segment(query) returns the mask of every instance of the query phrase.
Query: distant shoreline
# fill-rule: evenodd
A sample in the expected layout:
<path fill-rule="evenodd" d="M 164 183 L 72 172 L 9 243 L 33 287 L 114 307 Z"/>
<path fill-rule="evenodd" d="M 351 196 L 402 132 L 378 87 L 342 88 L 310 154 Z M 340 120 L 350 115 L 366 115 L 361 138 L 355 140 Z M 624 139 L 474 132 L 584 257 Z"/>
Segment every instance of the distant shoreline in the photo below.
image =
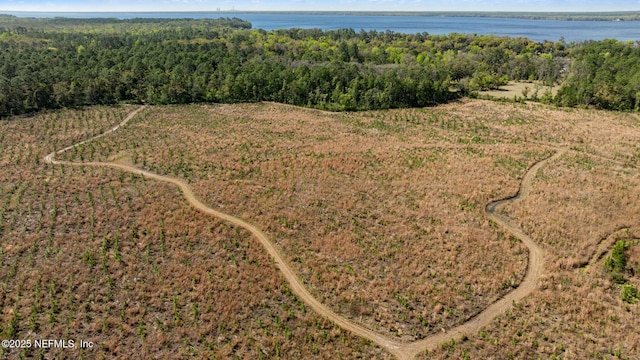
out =
<path fill-rule="evenodd" d="M 119 14 L 162 14 L 167 13 L 178 14 L 217 14 L 221 15 L 250 14 L 278 14 L 325 15 L 372 16 L 400 16 L 433 17 L 472 17 L 526 19 L 535 20 L 588 21 L 640 21 L 640 11 L 600 12 L 500 12 L 446 11 L 409 12 L 397 11 L 303 11 L 254 11 L 234 10 L 212 11 L 133 11 L 111 12 L 64 11 L 59 12 L 43 11 L 9 11 L 0 9 L 0 14 L 4 15 L 23 14 L 27 16 L 31 14 L 50 14 L 54 17 L 58 14 Z"/>

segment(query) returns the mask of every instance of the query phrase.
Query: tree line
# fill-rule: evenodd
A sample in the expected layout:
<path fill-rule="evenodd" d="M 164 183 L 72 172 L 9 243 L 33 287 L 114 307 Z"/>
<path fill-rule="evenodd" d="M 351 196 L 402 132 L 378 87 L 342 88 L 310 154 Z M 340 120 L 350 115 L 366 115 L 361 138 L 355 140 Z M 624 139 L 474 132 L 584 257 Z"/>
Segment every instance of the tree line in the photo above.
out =
<path fill-rule="evenodd" d="M 588 105 L 621 110 L 637 109 L 640 96 L 640 53 L 637 44 L 611 40 L 578 44 L 563 42 L 534 42 L 528 39 L 468 34 L 431 35 L 372 31 L 301 29 L 267 31 L 251 28 L 251 23 L 234 18 L 196 20 L 190 19 L 28 19 L 3 16 L 0 23 L 0 116 L 36 111 L 41 109 L 127 102 L 159 104 L 201 102 L 251 102 L 264 100 L 331 110 L 356 110 L 427 106 L 441 103 L 485 89 L 495 88 L 511 80 L 539 81 L 549 85 L 564 82 L 563 87 L 553 101 L 568 106 Z"/>

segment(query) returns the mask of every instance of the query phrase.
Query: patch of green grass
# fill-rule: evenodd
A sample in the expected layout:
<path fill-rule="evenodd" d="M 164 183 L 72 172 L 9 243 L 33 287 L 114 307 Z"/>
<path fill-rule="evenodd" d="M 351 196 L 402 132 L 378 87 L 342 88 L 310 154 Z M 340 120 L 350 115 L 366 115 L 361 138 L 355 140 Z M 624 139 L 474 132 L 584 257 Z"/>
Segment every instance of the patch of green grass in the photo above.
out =
<path fill-rule="evenodd" d="M 637 289 L 634 285 L 630 284 L 624 284 L 623 286 L 622 284 L 621 294 L 622 300 L 627 303 L 631 304 L 635 304 L 637 302 L 639 298 L 639 294 Z"/>

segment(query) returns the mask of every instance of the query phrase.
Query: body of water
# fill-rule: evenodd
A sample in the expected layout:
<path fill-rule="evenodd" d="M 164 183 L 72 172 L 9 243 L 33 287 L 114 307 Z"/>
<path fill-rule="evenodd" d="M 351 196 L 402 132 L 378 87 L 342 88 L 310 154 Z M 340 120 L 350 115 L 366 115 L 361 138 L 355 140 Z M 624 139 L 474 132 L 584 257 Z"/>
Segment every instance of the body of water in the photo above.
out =
<path fill-rule="evenodd" d="M 200 19 L 204 18 L 237 17 L 252 23 L 253 27 L 266 30 L 298 28 L 319 28 L 325 30 L 333 30 L 343 28 L 352 28 L 357 31 L 363 30 L 392 31 L 402 33 L 424 33 L 435 34 L 468 33 L 483 35 L 490 34 L 513 37 L 525 37 L 535 41 L 556 41 L 562 38 L 568 42 L 574 41 L 599 40 L 611 38 L 623 41 L 631 40 L 635 41 L 640 40 L 640 21 L 573 21 L 478 17 L 379 15 L 272 13 L 216 12 L 123 12 L 101 13 L 82 13 L 66 12 L 62 13 L 40 12 L 5 12 L 20 17 L 53 17 L 86 18 L 103 17 L 123 19 L 138 18 L 189 18 Z"/>

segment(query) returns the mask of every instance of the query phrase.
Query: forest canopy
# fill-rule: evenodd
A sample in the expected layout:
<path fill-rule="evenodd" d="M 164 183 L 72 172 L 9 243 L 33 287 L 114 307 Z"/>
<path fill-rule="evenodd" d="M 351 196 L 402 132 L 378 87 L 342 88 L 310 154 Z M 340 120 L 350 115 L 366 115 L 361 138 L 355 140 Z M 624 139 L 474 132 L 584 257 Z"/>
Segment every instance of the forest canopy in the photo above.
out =
<path fill-rule="evenodd" d="M 528 39 L 466 34 L 433 35 L 425 33 L 407 34 L 347 29 L 324 31 L 317 29 L 297 29 L 266 31 L 252 28 L 250 23 L 237 18 L 203 19 L 35 19 L 0 16 L 0 117 L 45 109 L 125 102 L 160 104 L 202 102 L 243 102 L 270 101 L 333 110 L 356 110 L 427 106 L 441 103 L 485 89 L 496 88 L 511 80 L 536 81 L 547 85 L 563 84 L 557 95 L 545 94 L 541 100 L 567 106 L 594 106 L 605 109 L 638 110 L 640 103 L 640 48 L 638 43 L 609 40 L 580 43 L 550 42 L 535 42 Z"/>

